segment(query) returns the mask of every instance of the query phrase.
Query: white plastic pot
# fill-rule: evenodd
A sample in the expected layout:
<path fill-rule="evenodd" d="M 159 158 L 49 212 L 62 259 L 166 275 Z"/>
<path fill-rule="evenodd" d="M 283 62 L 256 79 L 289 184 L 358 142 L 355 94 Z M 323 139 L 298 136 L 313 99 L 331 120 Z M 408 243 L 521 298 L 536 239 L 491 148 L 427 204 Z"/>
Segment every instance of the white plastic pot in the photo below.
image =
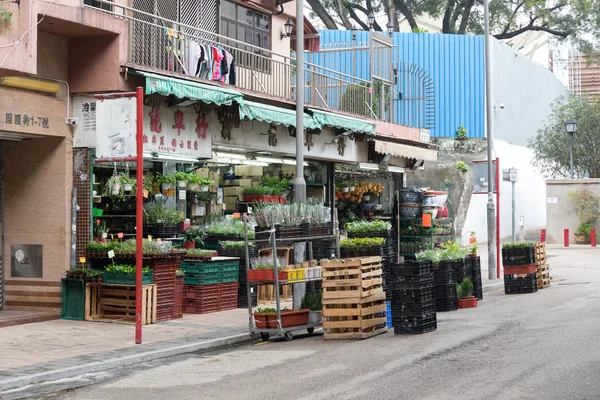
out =
<path fill-rule="evenodd" d="M 133 184 L 124 184 L 124 191 L 127 192 L 131 192 L 133 188 Z"/>
<path fill-rule="evenodd" d="M 350 193 L 351 192 L 355 191 L 356 187 L 354 186 L 350 186 L 349 189 Z"/>
<path fill-rule="evenodd" d="M 181 188 L 185 188 L 187 184 L 187 182 L 183 180 L 181 181 L 177 181 L 178 187 Z"/>
<path fill-rule="evenodd" d="M 198 183 L 188 183 L 187 188 L 188 186 L 188 190 L 195 192 L 198 192 L 200 187 Z"/>
<path fill-rule="evenodd" d="M 207 192 L 209 191 L 209 187 L 211 186 L 208 185 L 201 185 L 200 187 L 200 191 L 203 192 Z"/>
<path fill-rule="evenodd" d="M 343 187 L 342 190 L 343 193 L 348 193 L 350 189 L 349 187 Z"/>
<path fill-rule="evenodd" d="M 364 201 L 369 201 L 371 196 L 369 195 L 363 195 L 362 198 Z"/>

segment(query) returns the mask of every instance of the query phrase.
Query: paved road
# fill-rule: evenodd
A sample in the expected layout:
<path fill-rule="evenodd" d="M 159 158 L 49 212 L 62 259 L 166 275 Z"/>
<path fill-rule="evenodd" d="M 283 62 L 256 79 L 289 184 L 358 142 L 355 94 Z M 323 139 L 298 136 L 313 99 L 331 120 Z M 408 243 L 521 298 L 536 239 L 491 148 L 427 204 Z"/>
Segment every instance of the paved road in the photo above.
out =
<path fill-rule="evenodd" d="M 391 333 L 362 341 L 323 341 L 321 336 L 300 337 L 291 342 L 270 342 L 266 344 L 239 347 L 226 352 L 176 358 L 96 377 L 104 379 L 102 383 L 58 394 L 52 398 L 67 399 L 324 399 L 600 399 L 600 291 L 599 251 L 590 252 L 558 251 L 549 259 L 553 281 L 552 287 L 534 294 L 506 296 L 502 291 L 487 295 L 478 308 L 438 314 L 438 331 L 422 335 L 395 335 Z"/>

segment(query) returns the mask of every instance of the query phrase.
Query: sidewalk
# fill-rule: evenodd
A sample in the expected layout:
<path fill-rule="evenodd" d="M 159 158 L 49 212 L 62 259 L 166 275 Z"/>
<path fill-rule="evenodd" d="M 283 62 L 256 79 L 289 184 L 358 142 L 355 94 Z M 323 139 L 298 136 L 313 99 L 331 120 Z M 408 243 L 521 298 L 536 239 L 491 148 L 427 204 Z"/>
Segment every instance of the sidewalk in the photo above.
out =
<path fill-rule="evenodd" d="M 217 313 L 197 315 L 187 314 L 181 319 L 149 325 L 143 327 L 143 345 L 134 345 L 135 327 L 130 324 L 57 320 L 0 328 L 0 397 L 4 393 L 9 395 L 8 390 L 22 388 L 27 385 L 74 377 L 88 373 L 98 372 L 166 357 L 229 346 L 251 341 L 248 331 L 248 316 L 247 309 L 237 309 Z M 503 289 L 502 280 L 487 280 L 487 257 L 481 256 L 484 293 Z"/>

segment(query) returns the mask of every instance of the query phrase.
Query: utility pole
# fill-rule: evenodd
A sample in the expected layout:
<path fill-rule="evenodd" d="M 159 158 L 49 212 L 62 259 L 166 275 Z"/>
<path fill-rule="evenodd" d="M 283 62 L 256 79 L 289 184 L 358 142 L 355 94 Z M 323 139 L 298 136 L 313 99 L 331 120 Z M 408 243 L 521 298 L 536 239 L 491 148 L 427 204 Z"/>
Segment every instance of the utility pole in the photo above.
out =
<path fill-rule="evenodd" d="M 489 0 L 484 0 L 484 35 L 485 69 L 486 91 L 486 111 L 487 133 L 488 190 L 487 215 L 488 260 L 488 278 L 492 280 L 496 279 L 496 268 L 495 225 L 495 206 L 493 198 L 493 183 L 494 177 L 493 172 L 492 143 L 492 101 L 491 74 L 490 70 L 491 66 L 490 47 L 489 10 Z M 495 183 L 500 186 L 500 181 Z"/>
<path fill-rule="evenodd" d="M 296 0 L 296 7 L 296 88 L 297 90 L 296 97 L 296 176 L 294 182 L 294 202 L 306 201 L 306 183 L 304 177 L 304 127 L 303 123 L 304 109 L 304 42 L 304 33 L 303 29 L 304 21 L 304 0 Z"/>

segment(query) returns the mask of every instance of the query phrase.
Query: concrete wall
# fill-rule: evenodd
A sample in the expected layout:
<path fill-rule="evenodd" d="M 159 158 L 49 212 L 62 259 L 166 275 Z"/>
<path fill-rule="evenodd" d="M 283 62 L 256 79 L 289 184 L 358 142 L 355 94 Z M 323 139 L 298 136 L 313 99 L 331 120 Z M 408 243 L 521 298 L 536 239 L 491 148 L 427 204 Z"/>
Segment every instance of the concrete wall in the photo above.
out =
<path fill-rule="evenodd" d="M 588 184 L 600 196 L 600 179 L 551 179 L 546 181 L 546 206 L 547 224 L 546 239 L 547 243 L 562 244 L 564 229 L 569 229 L 570 235 L 569 241 L 574 242 L 574 234 L 579 224 L 579 219 L 577 215 L 577 210 L 567 198 L 569 192 L 577 191 L 583 185 Z M 600 224 L 596 223 L 595 227 L 598 232 Z"/>
<path fill-rule="evenodd" d="M 59 36 L 43 32 L 38 32 L 38 44 L 37 71 L 40 76 L 67 81 L 68 79 L 68 55 L 69 51 L 68 40 L 66 37 Z"/>
<path fill-rule="evenodd" d="M 516 231 L 518 236 L 519 231 L 518 220 L 519 216 L 524 216 L 525 231 L 535 231 L 546 227 L 546 191 L 545 182 L 540 171 L 531 166 L 531 160 L 534 154 L 530 149 L 520 146 L 515 146 L 500 140 L 494 140 L 494 156 L 500 159 L 500 169 L 516 168 L 518 172 L 518 181 L 515 186 Z M 467 217 L 465 221 L 462 238 L 463 242 L 468 239 L 468 232 L 475 231 L 479 242 L 487 242 L 487 219 L 486 215 L 487 195 L 483 194 L 473 194 L 468 207 Z M 500 189 L 501 196 L 500 203 L 500 238 L 509 238 L 512 234 L 512 187 L 510 182 L 501 182 Z M 480 159 L 486 159 L 485 155 Z M 502 181 L 502 173 L 499 177 Z"/>

